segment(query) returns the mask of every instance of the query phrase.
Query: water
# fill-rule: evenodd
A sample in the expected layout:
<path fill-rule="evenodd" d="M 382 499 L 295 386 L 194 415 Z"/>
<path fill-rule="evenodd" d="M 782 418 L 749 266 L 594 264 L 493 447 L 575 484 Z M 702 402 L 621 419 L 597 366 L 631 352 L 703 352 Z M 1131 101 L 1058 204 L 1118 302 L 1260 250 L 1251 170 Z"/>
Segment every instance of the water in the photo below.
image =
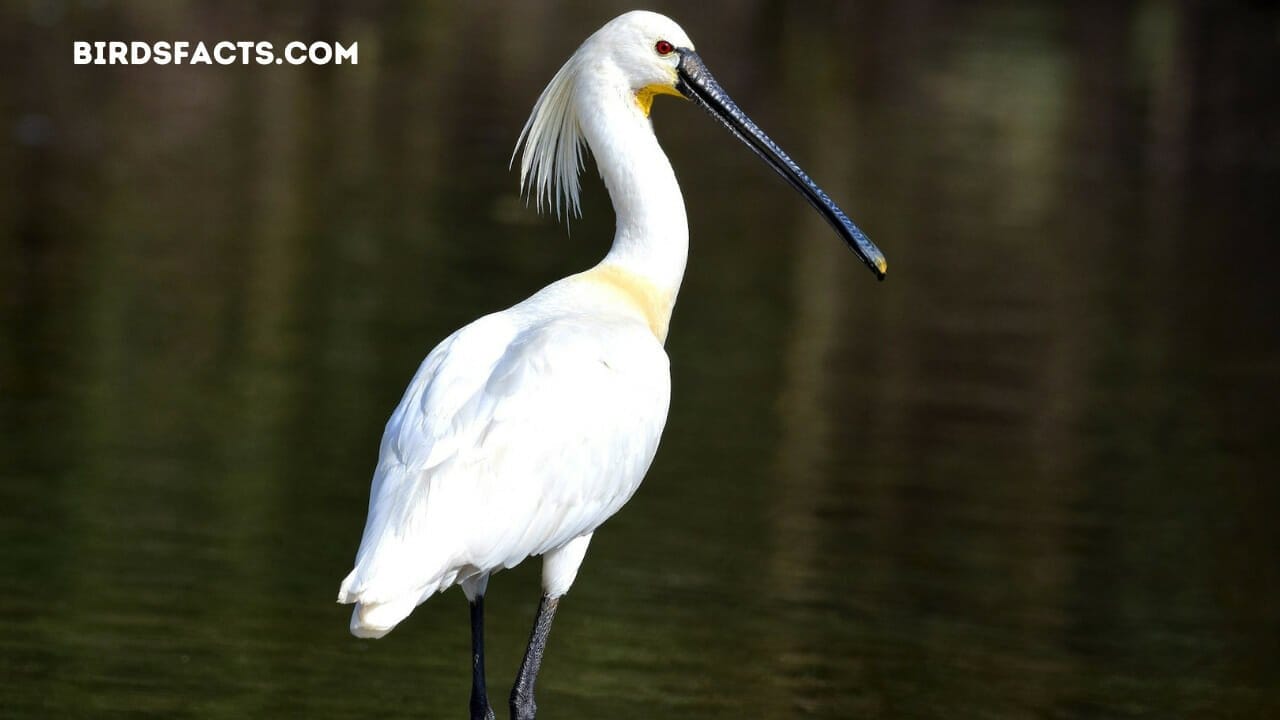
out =
<path fill-rule="evenodd" d="M 975 718 L 1274 717 L 1280 714 L 1280 542 L 1276 403 L 1280 366 L 1273 256 L 1280 161 L 1275 10 L 1214 5 L 912 2 L 870 5 L 757 4 L 672 8 L 726 88 L 886 250 L 890 278 L 878 285 L 805 204 L 698 110 L 659 99 L 654 120 L 685 187 L 693 238 L 691 266 L 671 330 L 674 402 L 662 449 L 641 492 L 597 535 L 576 586 L 561 608 L 538 693 L 544 716 L 564 718 Z M 355 641 L 334 596 L 358 543 L 380 429 L 421 357 L 451 329 L 596 261 L 612 231 L 607 197 L 588 167 L 585 216 L 570 232 L 521 208 L 505 161 L 535 95 L 573 46 L 618 8 L 334 2 L 322 7 L 31 3 L 1 9 L 4 45 L 23 60 L 0 84 L 5 192 L 0 199 L 0 623 L 0 717 L 462 717 L 468 693 L 468 627 L 461 593 L 434 598 L 384 641 Z M 69 48 L 75 39 L 298 39 L 360 41 L 358 68 L 74 67 Z M 489 597 L 490 686 L 502 705 L 538 599 L 536 563 L 495 577 Z"/>

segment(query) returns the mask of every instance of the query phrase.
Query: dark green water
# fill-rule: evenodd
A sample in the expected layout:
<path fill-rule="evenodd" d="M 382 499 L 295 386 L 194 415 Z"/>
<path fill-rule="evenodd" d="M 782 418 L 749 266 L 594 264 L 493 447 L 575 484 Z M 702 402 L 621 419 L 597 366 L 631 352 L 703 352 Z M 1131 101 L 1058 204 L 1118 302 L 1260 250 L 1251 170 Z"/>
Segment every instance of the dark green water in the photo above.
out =
<path fill-rule="evenodd" d="M 728 90 L 868 231 L 890 258 L 889 280 L 878 285 L 801 200 L 699 110 L 664 97 L 654 120 L 685 188 L 694 247 L 669 341 L 675 396 L 662 449 L 640 494 L 600 531 L 558 619 L 538 693 L 545 718 L 1280 718 L 1279 333 L 1275 264 L 1280 170 L 1280 21 L 1274 10 L 1209 3 L 945 3 L 922 1 L 882 4 L 762 3 L 669 7 Z M 599 259 L 613 231 L 607 196 L 588 167 L 584 216 L 571 233 L 521 207 L 506 159 L 536 93 L 582 38 L 624 6 L 464 4 L 61 3 L 29 1 L 0 8 L 0 44 L 10 56 L 0 92 L 0 538 L 0 717 L 464 717 L 469 686 L 467 608 L 458 590 L 431 600 L 382 642 L 347 635 L 348 609 L 332 602 L 359 540 L 380 430 L 421 357 L 452 329 Z M 359 67 L 75 67 L 74 39 L 358 40 Z M 506 698 L 538 597 L 534 563 L 494 578 L 489 595 L 490 684 L 496 701 Z"/>

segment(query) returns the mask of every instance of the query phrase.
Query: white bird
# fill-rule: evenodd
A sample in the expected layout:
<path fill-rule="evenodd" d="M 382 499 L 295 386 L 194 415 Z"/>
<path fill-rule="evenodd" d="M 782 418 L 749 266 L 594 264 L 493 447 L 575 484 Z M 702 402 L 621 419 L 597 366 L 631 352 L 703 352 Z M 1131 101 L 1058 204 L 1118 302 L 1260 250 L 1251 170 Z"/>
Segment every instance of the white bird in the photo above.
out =
<path fill-rule="evenodd" d="M 367 520 L 353 570 L 342 583 L 338 602 L 355 604 L 350 628 L 357 637 L 383 637 L 429 596 L 460 583 L 471 607 L 473 643 L 472 719 L 494 718 L 485 690 L 483 655 L 483 599 L 490 574 L 541 554 L 543 596 L 527 650 L 509 700 L 513 719 L 534 717 L 533 686 L 558 600 L 572 585 L 594 531 L 633 495 L 653 460 L 668 411 L 670 380 L 664 341 L 686 264 L 688 236 L 685 208 L 675 173 L 655 137 L 649 114 L 655 95 L 683 96 L 708 110 L 809 200 L 879 278 L 886 272 L 883 255 L 836 206 L 725 94 L 704 66 L 684 31 L 671 18 L 636 10 L 612 20 L 585 41 L 542 91 L 520 136 L 522 187 L 559 213 L 578 213 L 582 144 L 592 151 L 618 217 L 611 250 L 596 267 L 553 283 L 511 308 L 482 317 L 445 338 L 424 360 L 386 426 L 372 483 Z"/>

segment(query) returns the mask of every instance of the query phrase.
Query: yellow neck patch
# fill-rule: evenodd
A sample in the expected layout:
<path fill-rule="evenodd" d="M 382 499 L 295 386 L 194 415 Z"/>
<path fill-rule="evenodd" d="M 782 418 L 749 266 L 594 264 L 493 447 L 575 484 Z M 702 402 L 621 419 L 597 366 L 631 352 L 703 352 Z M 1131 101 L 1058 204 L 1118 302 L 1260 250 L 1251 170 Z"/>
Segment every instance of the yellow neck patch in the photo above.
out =
<path fill-rule="evenodd" d="M 665 95 L 682 96 L 672 85 L 660 84 L 651 84 L 640 89 L 635 92 L 635 98 L 638 105 L 647 118 L 650 114 L 651 108 L 654 97 L 658 95 Z"/>
<path fill-rule="evenodd" d="M 661 291 L 646 279 L 612 264 L 601 264 L 581 274 L 583 279 L 609 288 L 620 294 L 625 300 L 637 310 L 658 340 L 665 343 L 675 298 L 672 293 Z"/>

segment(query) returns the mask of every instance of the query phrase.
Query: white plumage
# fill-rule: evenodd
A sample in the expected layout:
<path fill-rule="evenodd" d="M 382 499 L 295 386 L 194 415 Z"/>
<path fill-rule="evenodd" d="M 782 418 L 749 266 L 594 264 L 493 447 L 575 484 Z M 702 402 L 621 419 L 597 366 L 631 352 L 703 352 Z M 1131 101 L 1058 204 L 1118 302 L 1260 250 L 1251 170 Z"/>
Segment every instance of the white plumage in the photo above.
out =
<path fill-rule="evenodd" d="M 668 360 L 662 346 L 686 262 L 688 233 L 683 202 L 673 170 L 656 142 L 646 105 L 638 102 L 634 89 L 660 83 L 675 86 L 675 60 L 653 61 L 653 37 L 692 47 L 675 22 L 653 13 L 635 12 L 616 19 L 586 41 L 542 93 L 523 132 L 522 184 L 539 202 L 577 212 L 582 142 L 591 146 L 619 218 L 612 250 L 597 267 L 554 283 L 518 305 L 476 320 L 444 340 L 423 362 L 386 427 L 371 490 L 368 518 L 354 568 L 341 585 L 338 601 L 355 604 L 350 630 L 360 637 L 382 637 L 430 595 L 461 582 L 470 599 L 483 593 L 489 573 L 513 566 L 532 555 L 544 555 L 543 588 L 548 597 L 559 597 L 571 586 L 593 531 L 632 497 L 654 457 L 667 414 L 670 386 Z"/>
<path fill-rule="evenodd" d="M 589 273 L 562 280 L 512 309 L 481 318 L 446 338 L 424 361 L 387 425 L 373 482 L 368 519 L 354 569 L 341 586 L 339 601 L 356 603 L 351 632 L 363 637 L 378 637 L 389 631 L 423 600 L 441 589 L 545 553 L 544 590 L 556 597 L 569 590 L 591 532 L 632 496 L 653 458 L 668 408 L 669 379 L 666 353 L 647 325 L 627 312 L 615 295 Z M 580 537 L 581 552 L 558 559 L 557 553 Z M 591 315 L 568 310 L 585 300 L 596 309 Z"/>
<path fill-rule="evenodd" d="M 355 603 L 350 630 L 361 637 L 382 637 L 430 595 L 460 583 L 471 604 L 473 659 L 472 720 L 493 720 L 485 689 L 483 654 L 483 598 L 490 573 L 542 554 L 544 598 L 510 699 L 515 720 L 534 718 L 533 686 L 559 599 L 572 585 L 594 531 L 634 494 L 654 457 L 667 414 L 670 391 L 668 361 L 663 345 L 687 261 L 688 231 L 684 203 L 673 169 L 659 146 L 648 116 L 655 95 L 680 95 L 705 108 L 806 198 L 879 278 L 885 274 L 885 257 L 820 188 L 737 107 L 706 69 L 688 37 L 672 20 L 653 13 L 633 11 L 611 21 L 584 42 L 541 93 L 522 135 L 521 184 L 539 207 L 554 207 L 558 216 L 578 213 L 583 144 L 592 151 L 618 217 L 612 247 L 597 267 L 558 281 L 511 308 L 478 319 L 444 340 L 422 363 L 386 427 L 371 490 L 368 517 L 354 568 L 340 586 L 339 602 Z"/>

